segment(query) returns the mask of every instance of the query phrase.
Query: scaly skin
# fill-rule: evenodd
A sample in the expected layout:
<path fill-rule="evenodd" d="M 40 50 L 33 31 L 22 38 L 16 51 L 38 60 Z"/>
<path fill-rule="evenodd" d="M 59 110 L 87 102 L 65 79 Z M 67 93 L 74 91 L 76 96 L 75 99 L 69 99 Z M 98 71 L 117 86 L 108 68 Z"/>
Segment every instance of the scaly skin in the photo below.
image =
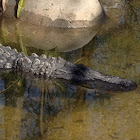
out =
<path fill-rule="evenodd" d="M 118 77 L 115 77 L 102 74 L 90 68 L 83 65 L 75 65 L 67 61 L 60 57 L 57 58 L 53 57 L 47 57 L 43 54 L 39 56 L 33 52 L 31 56 L 25 56 L 24 53 L 20 53 L 15 49 L 11 49 L 11 47 L 5 47 L 0 44 L 0 68 L 3 69 L 14 69 L 28 73 L 29 73 L 47 78 L 55 78 L 69 80 L 73 81 L 77 83 L 89 83 L 93 85 L 93 87 L 95 86 L 100 88 L 103 87 L 106 89 L 112 90 L 127 91 L 135 89 L 137 86 L 133 81 Z"/>

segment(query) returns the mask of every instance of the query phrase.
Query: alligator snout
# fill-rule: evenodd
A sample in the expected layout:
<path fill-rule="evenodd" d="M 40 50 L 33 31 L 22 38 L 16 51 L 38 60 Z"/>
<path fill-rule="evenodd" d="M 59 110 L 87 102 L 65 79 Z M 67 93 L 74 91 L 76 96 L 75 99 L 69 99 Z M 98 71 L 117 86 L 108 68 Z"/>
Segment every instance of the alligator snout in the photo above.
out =
<path fill-rule="evenodd" d="M 120 83 L 120 87 L 121 91 L 128 91 L 135 90 L 137 88 L 137 84 L 135 82 L 130 80 L 125 79 L 121 82 Z"/>

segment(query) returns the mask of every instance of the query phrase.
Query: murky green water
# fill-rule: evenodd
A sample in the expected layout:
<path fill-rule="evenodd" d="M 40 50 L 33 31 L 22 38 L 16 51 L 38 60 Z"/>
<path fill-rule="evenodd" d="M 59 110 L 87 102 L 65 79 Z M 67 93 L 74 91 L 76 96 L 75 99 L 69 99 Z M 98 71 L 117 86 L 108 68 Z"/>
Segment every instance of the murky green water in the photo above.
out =
<path fill-rule="evenodd" d="M 38 54 L 45 53 L 48 55 L 61 56 L 71 62 L 81 63 L 91 67 L 98 71 L 111 75 L 124 77 L 133 80 L 138 84 L 138 88 L 136 90 L 129 92 L 117 92 L 99 91 L 92 89 L 88 89 L 84 87 L 71 84 L 65 81 L 51 80 L 47 81 L 34 78 L 12 72 L 8 73 L 1 72 L 0 75 L 1 82 L 0 83 L 0 90 L 3 91 L 0 95 L 0 139 L 5 140 L 22 140 L 20 139 L 29 140 L 35 140 L 37 139 L 42 140 L 140 140 L 140 81 L 140 4 L 139 0 L 134 0 L 117 9 L 110 9 L 108 13 L 109 17 L 103 26 L 100 31 L 93 40 L 82 48 L 79 48 L 83 45 L 97 32 L 96 28 L 91 32 L 87 39 L 83 40 L 85 32 L 78 43 L 76 39 L 73 44 L 74 47 L 72 52 L 59 52 L 64 50 L 55 45 L 50 43 L 44 51 L 41 47 L 33 47 L 31 43 L 36 44 L 36 42 L 40 42 L 40 39 L 35 38 L 35 42 L 33 38 L 27 39 L 22 32 L 23 28 L 19 25 L 13 26 L 12 22 L 9 22 L 5 19 L 1 21 L 1 26 L 0 43 L 14 47 L 28 54 L 32 52 L 37 52 Z M 70 40 L 72 40 L 74 35 L 79 37 L 78 33 L 74 31 L 71 36 Z M 68 46 L 72 45 L 72 42 L 69 42 Z M 46 29 L 48 32 L 53 29 Z M 53 37 L 54 31 L 51 31 Z M 71 34 L 69 30 L 67 34 Z M 64 51 L 68 51 L 69 47 L 68 48 Z M 80 45 L 81 39 L 83 41 Z M 77 46 L 78 49 L 74 50 Z M 57 42 L 55 38 L 53 39 Z M 63 41 L 62 44 L 66 42 Z"/>

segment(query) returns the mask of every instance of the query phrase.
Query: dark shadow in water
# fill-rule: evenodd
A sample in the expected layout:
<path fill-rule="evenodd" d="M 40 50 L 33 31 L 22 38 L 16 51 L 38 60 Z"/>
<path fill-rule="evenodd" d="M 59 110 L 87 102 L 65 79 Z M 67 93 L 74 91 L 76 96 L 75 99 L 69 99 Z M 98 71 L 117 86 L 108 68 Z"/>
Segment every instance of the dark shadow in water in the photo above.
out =
<path fill-rule="evenodd" d="M 87 88 L 84 84 L 84 87 L 77 85 L 81 83 L 76 84 L 73 82 L 68 81 L 64 80 L 55 80 L 51 79 L 47 80 L 36 78 L 33 76 L 22 75 L 18 73 L 11 71 L 11 72 L 2 74 L 2 81 L 1 89 L 8 89 L 6 90 L 5 91 L 6 95 L 8 95 L 7 98 L 11 98 L 11 100 L 21 96 L 25 96 L 25 98 L 30 100 L 31 98 L 31 102 L 40 102 L 40 100 L 36 100 L 31 97 L 35 95 L 36 99 L 41 97 L 42 92 L 47 96 L 54 97 L 52 98 L 57 97 L 61 99 L 71 99 L 78 100 L 76 99 L 85 100 L 91 100 L 91 98 L 90 99 L 86 98 L 86 94 L 90 95 L 89 94 L 93 97 L 92 99 L 101 98 L 108 98 L 111 94 L 108 93 L 112 93 L 104 90 L 105 89 L 93 89 Z M 16 83 L 12 86 L 14 87 L 9 88 L 9 85 L 13 84 L 11 83 Z M 37 115 L 40 112 L 36 111 L 35 111 Z M 107 94 L 109 94 L 110 95 L 108 97 Z M 46 103 L 49 103 L 47 100 Z M 14 104 L 17 102 L 13 102 Z M 10 105 L 11 104 L 12 105 L 12 103 L 8 104 Z M 12 106 L 14 107 L 16 106 L 14 105 Z M 10 101 L 9 99 L 8 102 Z"/>

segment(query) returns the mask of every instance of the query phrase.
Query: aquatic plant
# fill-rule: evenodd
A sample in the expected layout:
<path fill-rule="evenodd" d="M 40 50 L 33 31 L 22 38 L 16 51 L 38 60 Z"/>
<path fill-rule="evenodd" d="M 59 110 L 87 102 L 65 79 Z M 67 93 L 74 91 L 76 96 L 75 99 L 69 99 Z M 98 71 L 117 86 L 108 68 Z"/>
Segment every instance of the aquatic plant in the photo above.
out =
<path fill-rule="evenodd" d="M 17 11 L 16 15 L 17 13 L 16 17 L 17 16 L 18 19 L 20 17 L 23 10 L 24 10 L 25 4 L 25 0 L 20 0 L 18 4 Z"/>

